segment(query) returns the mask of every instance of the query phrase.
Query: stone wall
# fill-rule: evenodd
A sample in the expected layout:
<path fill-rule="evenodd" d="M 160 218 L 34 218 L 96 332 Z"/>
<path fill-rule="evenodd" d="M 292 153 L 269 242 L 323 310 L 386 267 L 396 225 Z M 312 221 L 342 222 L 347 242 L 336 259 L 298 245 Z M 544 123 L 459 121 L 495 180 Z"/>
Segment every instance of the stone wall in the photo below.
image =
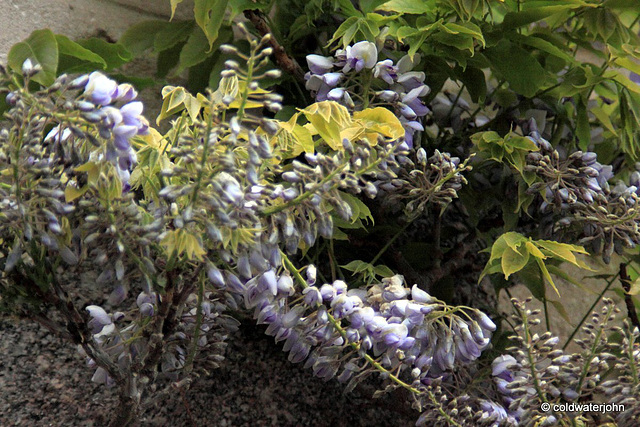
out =
<path fill-rule="evenodd" d="M 99 35 L 116 39 L 131 25 L 144 20 L 153 19 L 168 19 L 170 15 L 169 0 L 0 0 L 0 63 L 6 63 L 7 54 L 12 45 L 28 37 L 31 32 L 37 29 L 48 28 L 54 32 L 75 38 Z M 191 12 L 192 0 L 186 0 L 177 7 L 176 18 L 187 18 Z"/>

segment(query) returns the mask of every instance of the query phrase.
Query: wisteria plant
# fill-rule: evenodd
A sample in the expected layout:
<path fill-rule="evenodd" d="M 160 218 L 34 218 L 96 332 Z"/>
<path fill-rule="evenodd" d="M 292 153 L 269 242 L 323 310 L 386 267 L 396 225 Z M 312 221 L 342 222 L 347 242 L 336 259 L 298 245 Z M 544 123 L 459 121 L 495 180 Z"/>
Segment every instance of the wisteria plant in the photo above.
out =
<path fill-rule="evenodd" d="M 194 23 L 143 23 L 131 28 L 116 45 L 94 40 L 76 42 L 42 29 L 11 50 L 7 67 L 0 68 L 0 89 L 6 97 L 0 136 L 0 310 L 36 321 L 76 345 L 93 372 L 92 381 L 116 388 L 120 403 L 111 425 L 128 426 L 161 397 L 189 384 L 224 361 L 226 339 L 248 315 L 280 343 L 292 363 L 302 363 L 322 379 L 336 378 L 348 391 L 372 379 L 384 393 L 400 388 L 417 410 L 417 425 L 638 425 L 640 414 L 638 319 L 637 315 L 640 171 L 636 170 L 640 93 L 632 71 L 638 71 L 638 5 L 623 0 L 519 1 L 336 1 L 331 13 L 325 1 L 255 3 L 194 1 Z M 159 56 L 159 78 L 189 69 L 189 88 L 166 85 L 156 128 L 148 121 L 134 84 L 118 82 L 113 69 L 152 48 Z M 582 320 L 565 312 L 558 278 L 581 285 L 560 268 L 564 262 L 588 272 L 597 261 L 621 263 Z M 494 297 L 520 281 L 544 307 L 544 327 L 526 303 L 512 298 L 513 319 L 501 314 Z M 551 327 L 548 304 L 576 327 L 562 349 Z M 620 405 L 611 413 L 564 410 L 562 405 L 605 402 Z M 615 323 L 620 308 L 605 295 L 618 277 L 628 319 Z M 279 23 L 297 8 L 305 11 L 286 32 Z M 575 59 L 585 51 L 604 59 L 598 66 Z M 250 22 L 226 28 L 241 10 Z M 228 20 L 211 11 L 230 6 Z"/>

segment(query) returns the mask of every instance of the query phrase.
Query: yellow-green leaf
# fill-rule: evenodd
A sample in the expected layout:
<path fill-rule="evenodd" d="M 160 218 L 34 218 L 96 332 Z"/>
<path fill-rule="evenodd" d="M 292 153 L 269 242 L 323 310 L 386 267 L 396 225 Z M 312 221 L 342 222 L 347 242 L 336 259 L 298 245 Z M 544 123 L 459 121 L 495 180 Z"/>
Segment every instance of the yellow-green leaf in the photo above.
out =
<path fill-rule="evenodd" d="M 277 145 L 285 154 L 286 152 L 288 158 L 296 157 L 304 151 L 306 153 L 312 153 L 315 151 L 315 147 L 311 132 L 303 126 L 296 123 L 300 113 L 296 113 L 286 122 L 278 121 L 279 131 L 271 140 L 272 145 Z"/>
<path fill-rule="evenodd" d="M 69 182 L 66 187 L 64 191 L 65 197 L 66 202 L 69 203 L 85 194 L 89 188 L 87 184 L 81 188 L 77 188 L 73 183 Z"/>
<path fill-rule="evenodd" d="M 535 258 L 536 261 L 538 265 L 542 272 L 543 276 L 550 284 L 557 294 L 560 296 L 560 293 L 552 279 L 546 266 L 542 260 L 538 258 Z"/>
<path fill-rule="evenodd" d="M 516 251 L 510 247 L 507 247 L 504 252 L 502 256 L 501 266 L 506 279 L 508 279 L 510 275 L 519 271 L 526 265 L 529 259 L 529 253 L 525 250 L 521 249 L 522 253 Z"/>
<path fill-rule="evenodd" d="M 630 295 L 636 295 L 640 294 L 640 278 L 637 278 L 631 285 L 630 289 L 628 293 Z"/>
<path fill-rule="evenodd" d="M 75 168 L 75 172 L 87 172 L 88 174 L 87 181 L 88 185 L 94 185 L 97 183 L 101 170 L 100 164 L 93 162 L 88 162 L 84 164 Z"/>
<path fill-rule="evenodd" d="M 223 21 L 228 3 L 229 0 L 194 0 L 194 16 L 198 26 L 202 29 L 205 34 L 209 44 L 209 48 L 211 49 L 218 36 L 219 31 Z"/>
<path fill-rule="evenodd" d="M 178 5 L 184 1 L 185 0 L 170 0 L 171 10 L 171 15 L 170 20 L 172 20 L 175 14 L 176 9 Z"/>
<path fill-rule="evenodd" d="M 591 270 L 585 263 L 577 259 L 574 253 L 589 254 L 586 250 L 580 246 L 561 243 L 553 241 L 541 240 L 536 242 L 538 246 L 559 260 L 569 262 L 579 267 Z"/>
<path fill-rule="evenodd" d="M 537 246 L 530 241 L 527 241 L 525 245 L 529 253 L 533 256 L 540 259 L 546 259 L 547 257 L 539 250 Z"/>
<path fill-rule="evenodd" d="M 381 135 L 387 138 L 397 139 L 405 135 L 405 131 L 400 121 L 392 112 L 385 108 L 380 107 L 366 109 L 362 111 L 358 111 L 353 114 L 353 118 L 359 122 L 365 128 L 365 135 L 371 144 L 377 143 L 377 134 Z"/>
<path fill-rule="evenodd" d="M 352 126 L 353 123 L 347 109 L 343 106 L 333 101 L 323 101 L 311 105 L 301 111 L 323 139 L 332 149 L 337 150 L 342 149 L 342 138 L 341 131 Z"/>
<path fill-rule="evenodd" d="M 518 248 L 522 243 L 526 241 L 526 237 L 516 232 L 508 232 L 503 234 L 500 238 L 504 240 L 508 247 L 509 247 L 514 251 L 520 253 Z"/>

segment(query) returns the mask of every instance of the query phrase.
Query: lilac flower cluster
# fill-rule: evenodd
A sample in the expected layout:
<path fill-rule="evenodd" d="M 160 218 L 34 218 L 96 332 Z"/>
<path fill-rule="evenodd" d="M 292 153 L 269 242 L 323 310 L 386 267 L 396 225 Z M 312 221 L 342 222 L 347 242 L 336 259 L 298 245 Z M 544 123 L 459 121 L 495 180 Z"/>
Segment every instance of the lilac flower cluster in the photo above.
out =
<path fill-rule="evenodd" d="M 389 86 L 373 92 L 378 103 L 392 106 L 405 129 L 405 142 L 408 148 L 413 147 L 414 132 L 425 130 L 419 119 L 430 111 L 420 98 L 426 96 L 430 89 L 424 83 L 425 73 L 413 70 L 414 64 L 419 62 L 421 56 L 417 55 L 412 58 L 407 54 L 395 64 L 390 58 L 378 62 L 378 51 L 375 44 L 367 41 L 362 41 L 342 49 L 338 49 L 333 57 L 326 57 L 319 55 L 307 55 L 309 71 L 305 76 L 307 89 L 311 91 L 317 101 L 333 100 L 351 108 L 370 106 L 368 87 L 357 90 L 354 81 L 355 75 L 364 73 L 363 79 L 375 78 L 379 87 L 384 82 Z M 356 104 L 350 94 L 360 93 L 357 99 L 364 99 L 363 103 Z"/>
<path fill-rule="evenodd" d="M 408 158 L 405 160 L 404 167 L 398 170 L 398 178 L 387 182 L 375 182 L 387 196 L 385 200 L 394 203 L 398 201 L 406 201 L 405 208 L 405 214 L 410 217 L 415 217 L 423 212 L 428 203 L 433 203 L 443 208 L 447 206 L 453 199 L 458 197 L 457 193 L 467 181 L 462 174 L 472 168 L 465 162 L 461 163 L 459 157 L 452 157 L 448 152 L 441 153 L 437 148 L 432 156 L 428 158 L 425 148 L 419 148 L 414 153 L 413 160 Z"/>
<path fill-rule="evenodd" d="M 555 163 L 567 169 L 575 169 L 577 173 L 564 175 L 569 179 L 560 180 L 557 185 L 549 184 L 544 188 L 546 201 L 540 206 L 540 210 L 544 212 L 550 204 L 554 204 L 562 209 L 568 209 L 570 204 L 577 202 L 588 203 L 593 203 L 594 199 L 605 200 L 605 195 L 611 191 L 608 182 L 613 176 L 613 168 L 609 165 L 603 165 L 597 161 L 597 154 L 593 152 L 586 152 L 578 151 L 572 154 L 566 159 L 562 159 L 559 153 L 552 148 L 551 144 L 540 135 L 535 126 L 533 119 L 530 123 L 531 131 L 527 137 L 539 147 L 541 151 L 528 154 L 527 159 L 532 165 L 540 164 Z M 546 177 L 550 178 L 556 175 L 553 170 L 548 171 L 538 167 L 535 171 Z"/>
<path fill-rule="evenodd" d="M 145 135 L 148 131 L 148 122 L 142 114 L 143 110 L 143 103 L 135 100 L 138 92 L 129 84 L 120 84 L 99 72 L 94 72 L 89 75 L 83 75 L 74 80 L 70 85 L 72 89 L 84 89 L 80 97 L 75 101 L 74 106 L 88 122 L 97 124 L 99 129 L 99 136 L 110 142 L 106 147 L 106 152 L 98 154 L 95 160 L 100 160 L 103 156 L 114 164 L 125 190 L 129 189 L 129 183 L 130 173 L 137 160 L 135 152 L 131 146 L 131 138 L 137 135 Z M 66 141 L 72 134 L 71 128 L 57 125 L 45 136 L 45 141 L 60 143 Z"/>
<path fill-rule="evenodd" d="M 534 310 L 527 310 L 525 304 L 516 300 L 511 300 L 519 312 L 513 316 L 516 321 L 515 335 L 510 337 L 514 345 L 506 355 L 499 356 L 492 362 L 492 376 L 501 402 L 489 402 L 495 413 L 500 414 L 501 425 L 563 425 L 577 416 L 568 412 L 555 412 L 553 404 L 579 402 L 586 397 L 592 399 L 605 396 L 608 401 L 614 395 L 616 404 L 626 400 L 626 411 L 613 415 L 619 420 L 630 421 L 637 409 L 637 398 L 632 398 L 629 387 L 623 391 L 627 373 L 633 372 L 640 358 L 635 341 L 639 331 L 632 332 L 628 325 L 624 328 L 613 326 L 615 315 L 619 311 L 612 300 L 604 298 L 601 310 L 591 313 L 591 319 L 582 328 L 585 338 L 575 341 L 581 351 L 571 354 L 556 348 L 560 340 L 549 332 L 538 335 L 532 331 L 541 321 L 535 317 L 541 312 Z M 598 414 L 577 414 L 583 423 L 596 426 Z M 614 332 L 624 337 L 621 344 L 610 342 L 607 337 Z M 615 379 L 605 381 L 614 367 L 621 370 L 615 373 Z M 551 410 L 545 412 L 540 409 L 542 403 L 549 403 Z M 630 422 L 618 425 L 634 425 Z"/>
<path fill-rule="evenodd" d="M 562 228 L 577 224 L 583 236 L 582 243 L 591 242 L 596 253 L 602 253 L 604 261 L 608 262 L 614 250 L 620 254 L 624 247 L 635 247 L 640 241 L 640 203 L 638 203 L 640 187 L 640 172 L 631 173 L 630 186 L 619 181 L 612 189 L 608 182 L 614 176 L 612 166 L 598 163 L 596 153 L 577 151 L 567 156 L 561 154 L 552 147 L 550 143 L 540 136 L 533 121 L 529 138 L 539 147 L 539 151 L 529 153 L 526 158 L 528 164 L 525 168 L 538 176 L 539 182 L 533 184 L 528 191 L 531 195 L 544 190 L 544 200 L 539 208 L 543 212 L 555 211 L 562 214 L 562 218 L 557 221 L 556 226 Z M 612 223 L 611 218 L 617 218 Z"/>
<path fill-rule="evenodd" d="M 130 173 L 137 160 L 135 152 L 132 148 L 130 140 L 137 135 L 145 135 L 148 131 L 148 121 L 142 116 L 143 104 L 139 101 L 134 101 L 138 94 L 130 84 L 118 84 L 113 80 L 99 72 L 94 72 L 87 76 L 80 77 L 81 81 L 87 80 L 83 95 L 85 99 L 76 103 L 77 108 L 84 112 L 83 116 L 88 120 L 95 121 L 99 124 L 100 136 L 113 143 L 107 145 L 106 159 L 114 162 L 121 180 L 127 190 Z"/>
<path fill-rule="evenodd" d="M 314 265 L 307 266 L 302 292 L 297 291 L 290 271 L 268 266 L 270 262 L 261 255 L 254 252 L 245 260 L 239 259 L 240 279 L 227 272 L 227 282 L 243 288 L 245 305 L 254 311 L 254 316 L 259 323 L 268 325 L 267 334 L 275 336 L 276 341 L 285 341 L 284 350 L 289 352 L 289 358 L 293 363 L 307 360 L 306 365 L 313 368 L 315 374 L 325 379 L 338 375 L 339 381 L 346 382 L 363 369 L 362 356 L 371 353 L 381 365 L 390 371 L 402 370 L 411 371 L 413 381 L 418 385 L 428 385 L 432 378 L 446 375 L 453 370 L 456 363 L 467 363 L 475 360 L 488 345 L 495 325 L 483 312 L 468 308 L 458 308 L 459 314 L 414 285 L 411 290 L 405 287 L 403 277 L 398 275 L 385 279 L 368 289 L 349 289 L 346 283 L 340 280 L 318 285 Z M 348 364 L 341 364 L 342 356 L 354 345 L 359 351 Z"/>

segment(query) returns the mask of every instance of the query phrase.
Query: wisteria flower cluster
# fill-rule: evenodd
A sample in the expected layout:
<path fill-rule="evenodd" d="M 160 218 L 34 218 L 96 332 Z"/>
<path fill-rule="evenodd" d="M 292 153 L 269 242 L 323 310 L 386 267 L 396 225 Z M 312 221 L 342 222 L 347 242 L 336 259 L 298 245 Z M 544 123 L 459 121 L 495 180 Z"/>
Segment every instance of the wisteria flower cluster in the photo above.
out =
<path fill-rule="evenodd" d="M 604 260 L 608 262 L 614 251 L 621 253 L 624 247 L 634 248 L 640 241 L 638 225 L 640 218 L 638 207 L 638 185 L 640 185 L 640 173 L 636 172 L 631 174 L 629 186 L 621 181 L 611 188 L 609 181 L 614 176 L 612 166 L 599 164 L 596 153 L 577 151 L 568 155 L 561 155 L 549 142 L 542 138 L 532 122 L 530 126 L 532 130 L 528 137 L 539 147 L 539 151 L 528 153 L 526 170 L 533 172 L 541 179 L 527 190 L 531 194 L 543 192 L 544 200 L 540 206 L 542 212 L 557 211 L 562 217 L 556 223 L 558 227 L 569 227 L 575 223 L 583 237 L 581 242 L 591 242 L 596 253 L 602 253 Z"/>
<path fill-rule="evenodd" d="M 540 335 L 532 331 L 541 321 L 535 317 L 540 311 L 527 309 L 524 303 L 513 300 L 517 313 L 513 317 L 523 322 L 516 326 L 516 335 L 511 337 L 515 345 L 508 354 L 496 358 L 492 364 L 492 375 L 504 408 L 500 410 L 507 423 L 517 425 L 563 425 L 573 420 L 591 425 L 614 421 L 622 425 L 635 425 L 638 421 L 637 403 L 638 393 L 635 368 L 640 360 L 637 341 L 638 331 L 626 322 L 624 327 L 616 326 L 615 317 L 620 311 L 612 300 L 604 298 L 602 310 L 591 313 L 590 320 L 581 328 L 585 338 L 575 341 L 580 350 L 572 354 L 558 348 L 559 339 L 547 331 Z M 606 411 L 575 413 L 553 410 L 559 403 L 576 403 L 585 402 L 615 404 L 619 406 L 608 415 Z M 618 343 L 612 342 L 606 337 L 612 333 L 620 334 L 622 340 Z M 549 403 L 551 410 L 545 412 L 542 403 Z M 612 369 L 618 371 L 615 376 L 611 375 Z M 629 387 L 623 386 L 628 381 Z"/>
<path fill-rule="evenodd" d="M 504 354 L 495 358 L 489 367 L 491 380 L 478 382 L 475 371 L 459 372 L 458 378 L 433 380 L 428 400 L 421 402 L 425 409 L 416 425 L 496 426 L 569 425 L 575 424 L 600 425 L 610 422 L 626 426 L 636 425 L 639 419 L 637 366 L 639 362 L 638 330 L 626 321 L 619 327 L 615 317 L 620 311 L 612 300 L 605 298 L 600 309 L 591 313 L 588 321 L 581 329 L 583 338 L 574 340 L 579 349 L 572 354 L 559 347 L 559 338 L 548 331 L 539 333 L 540 311 L 527 309 L 529 299 L 522 302 L 513 298 L 515 333 L 509 337 L 511 345 Z M 602 405 L 595 410 L 560 410 L 570 404 L 577 408 L 581 405 Z M 613 342 L 608 338 L 612 333 L 621 336 L 619 342 Z"/>
<path fill-rule="evenodd" d="M 473 363 L 489 345 L 496 324 L 475 308 L 450 306 L 415 286 L 408 286 L 401 275 L 387 277 L 367 288 L 352 289 L 343 281 L 319 284 L 316 266 L 294 267 L 301 248 L 313 247 L 320 237 L 330 239 L 334 232 L 334 217 L 348 222 L 355 215 L 344 194 L 374 198 L 396 180 L 404 167 L 413 163 L 401 139 L 344 138 L 341 149 L 310 153 L 286 163 L 270 139 L 278 130 L 278 121 L 256 114 L 248 105 L 279 111 L 282 97 L 259 88 L 259 80 L 279 74 L 275 70 L 258 73 L 271 51 L 268 35 L 257 41 L 241 26 L 251 49 L 249 56 L 226 44 L 221 48 L 246 60 L 248 69 L 228 60 L 218 90 L 201 99 L 196 117 L 185 110 L 166 136 L 149 129 L 134 89 L 97 72 L 73 80 L 63 75 L 49 88 L 33 93 L 27 84 L 10 90 L 9 126 L 0 133 L 0 160 L 2 169 L 14 172 L 0 180 L 3 209 L 0 217 L 3 305 L 20 310 L 76 343 L 94 371 L 92 380 L 119 389 L 120 409 L 113 425 L 126 425 L 154 400 L 155 383 L 165 380 L 188 387 L 192 371 L 220 363 L 228 334 L 238 327 L 227 311 L 248 309 L 286 349 L 292 362 L 306 362 L 318 376 L 356 384 L 374 372 L 420 396 L 433 380 L 447 378 L 459 366 Z M 428 175 L 428 184 L 450 193 L 460 185 L 458 160 L 436 152 L 433 162 L 442 162 L 443 174 Z M 377 54 L 364 44 L 345 51 L 344 72 L 373 68 Z M 75 283 L 89 278 L 101 296 L 83 296 Z M 57 309 L 65 322 L 53 322 L 38 308 Z M 27 62 L 22 77 L 27 82 L 39 69 Z M 426 167 L 425 150 L 418 152 L 418 162 Z M 395 84 L 410 83 L 399 76 Z"/>
<path fill-rule="evenodd" d="M 307 56 L 307 63 L 310 71 L 305 75 L 307 89 L 311 91 L 317 101 L 331 100 L 341 103 L 349 108 L 364 107 L 378 103 L 391 106 L 397 114 L 405 130 L 405 142 L 408 148 L 413 147 L 413 140 L 415 132 L 425 130 L 420 120 L 430 111 L 421 99 L 429 94 L 430 88 L 424 84 L 425 74 L 420 71 L 411 71 L 416 63 L 420 63 L 420 55 L 405 55 L 395 65 L 392 59 L 378 60 L 378 50 L 374 42 L 361 41 L 342 49 L 338 49 L 332 58 L 315 54 Z M 383 81 L 387 86 L 383 88 Z"/>

